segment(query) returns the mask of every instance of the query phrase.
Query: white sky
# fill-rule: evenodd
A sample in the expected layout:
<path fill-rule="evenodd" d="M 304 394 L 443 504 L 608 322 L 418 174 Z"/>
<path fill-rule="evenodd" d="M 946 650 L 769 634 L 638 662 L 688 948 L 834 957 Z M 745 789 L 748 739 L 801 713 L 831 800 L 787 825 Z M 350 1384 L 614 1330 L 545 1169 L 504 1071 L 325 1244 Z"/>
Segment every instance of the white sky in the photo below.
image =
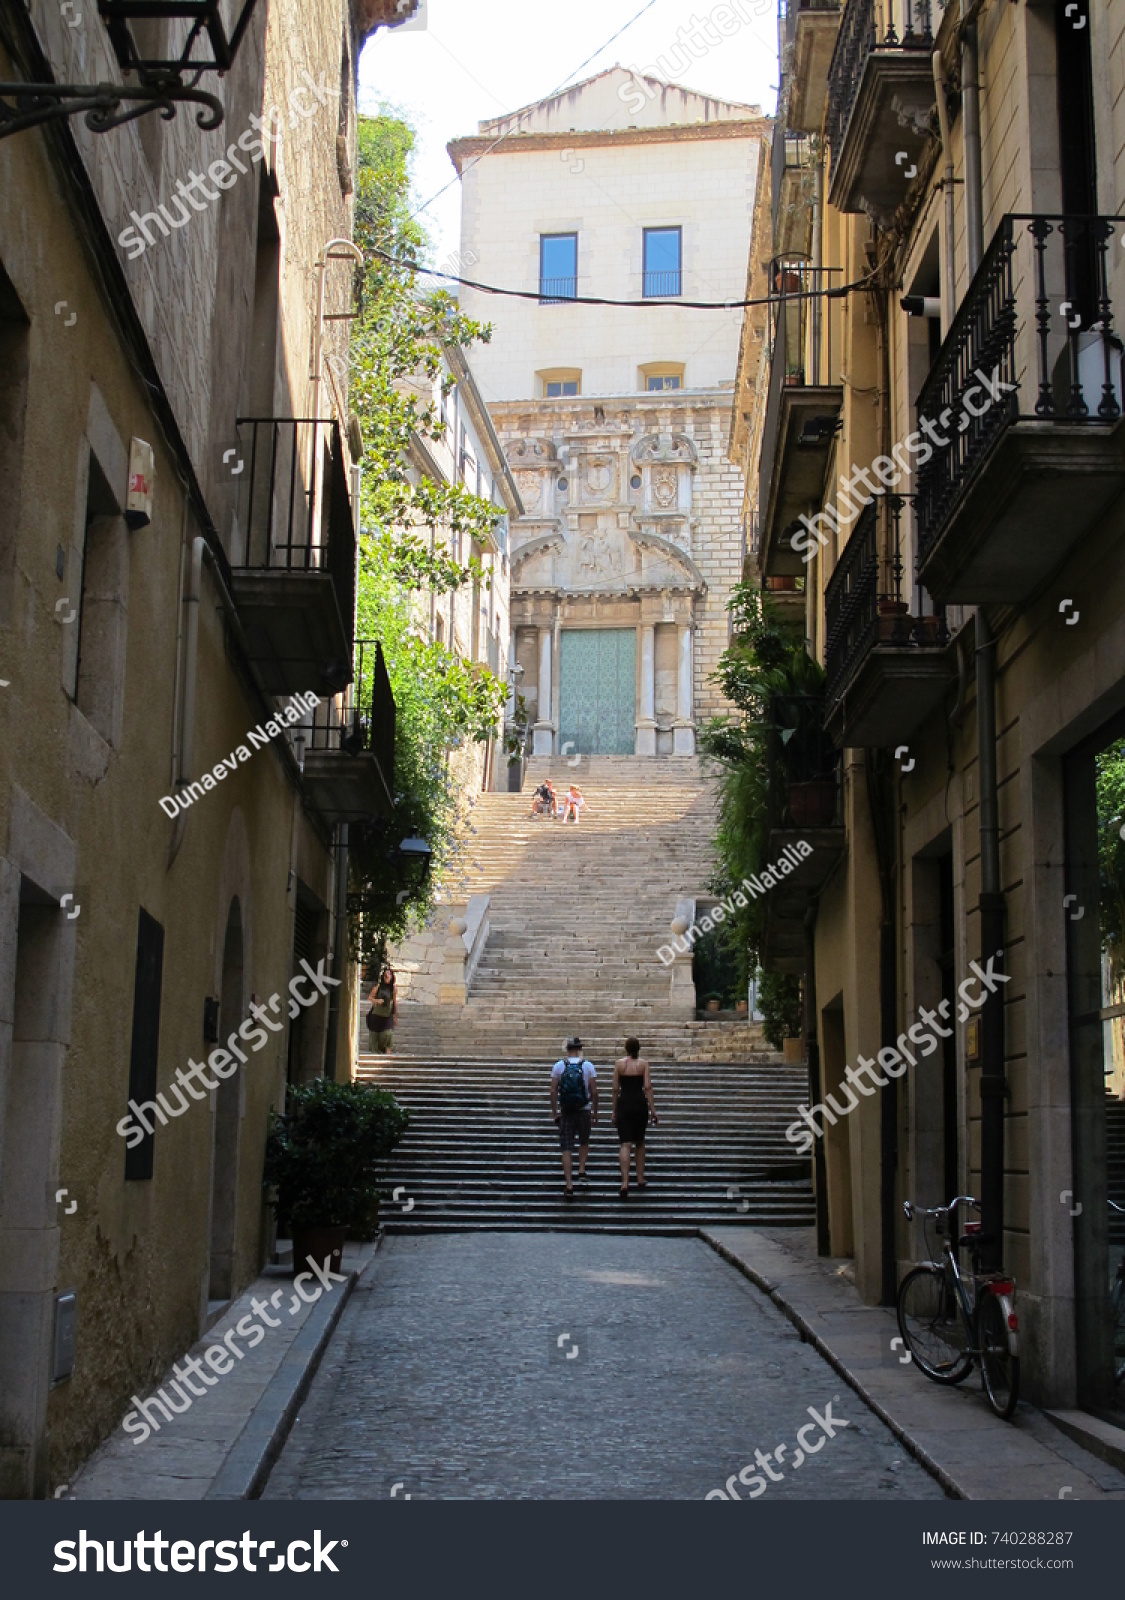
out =
<path fill-rule="evenodd" d="M 428 0 L 424 26 L 378 32 L 366 47 L 360 62 L 360 110 L 373 113 L 382 101 L 405 116 L 419 134 L 414 169 L 415 206 L 420 207 L 446 185 L 450 187 L 421 213 L 434 243 L 433 264 L 441 267 L 459 246 L 460 184 L 444 147 L 451 138 L 476 134 L 478 122 L 519 108 L 618 63 L 643 70 L 655 68 L 659 56 L 673 62 L 677 30 L 708 17 L 715 0 L 658 0 L 618 39 L 605 43 L 641 9 L 641 0 Z M 718 97 L 758 105 L 769 115 L 775 109 L 777 76 L 776 0 L 741 0 L 749 20 L 673 76 L 673 80 Z M 696 31 L 697 49 L 706 44 L 706 34 Z M 577 70 L 596 49 L 600 53 L 576 74 Z"/>

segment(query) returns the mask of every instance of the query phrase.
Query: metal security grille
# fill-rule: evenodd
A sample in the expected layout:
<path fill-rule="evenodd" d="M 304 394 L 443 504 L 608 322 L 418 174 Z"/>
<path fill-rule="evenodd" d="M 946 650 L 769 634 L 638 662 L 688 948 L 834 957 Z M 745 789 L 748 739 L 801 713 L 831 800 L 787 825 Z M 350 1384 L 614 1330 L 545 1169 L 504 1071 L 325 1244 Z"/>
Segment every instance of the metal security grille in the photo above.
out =
<path fill-rule="evenodd" d="M 561 753 L 598 754 L 633 754 L 635 749 L 636 695 L 635 629 L 598 629 L 594 630 L 563 630 L 560 642 L 560 721 L 559 748 Z"/>
<path fill-rule="evenodd" d="M 298 900 L 295 909 L 294 940 L 294 965 L 296 966 L 302 959 L 311 960 L 316 944 L 317 927 L 319 918 L 315 909 Z"/>

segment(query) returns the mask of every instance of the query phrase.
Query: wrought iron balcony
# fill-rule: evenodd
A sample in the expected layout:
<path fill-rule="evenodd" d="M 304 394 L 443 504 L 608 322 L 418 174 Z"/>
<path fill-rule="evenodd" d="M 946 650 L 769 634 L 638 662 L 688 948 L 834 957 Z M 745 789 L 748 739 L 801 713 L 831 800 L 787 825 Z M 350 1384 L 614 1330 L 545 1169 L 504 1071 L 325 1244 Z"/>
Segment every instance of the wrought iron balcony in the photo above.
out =
<path fill-rule="evenodd" d="M 355 674 L 351 685 L 339 696 L 322 702 L 313 715 L 303 758 L 304 782 L 312 804 L 329 823 L 358 823 L 390 815 L 394 800 L 395 704 L 379 641 L 361 640 L 355 642 Z"/>
<path fill-rule="evenodd" d="M 279 696 L 307 690 L 335 695 L 351 681 L 355 606 L 356 540 L 340 431 L 336 422 L 311 419 L 246 418 L 237 422 L 241 453 L 238 502 L 231 544 L 232 589 L 252 660 L 265 692 Z"/>
<path fill-rule="evenodd" d="M 826 727 L 834 742 L 841 747 L 890 747 L 908 738 L 941 700 L 955 672 L 946 648 L 949 638 L 943 608 L 935 608 L 920 585 L 913 586 L 914 604 L 904 595 L 901 526 L 904 498 L 895 495 L 880 496 L 865 506 L 825 589 L 826 639 Z M 879 540 L 879 517 L 887 523 L 884 541 Z"/>
<path fill-rule="evenodd" d="M 839 379 L 839 302 L 824 297 L 839 269 L 814 269 L 805 259 L 778 258 L 771 265 L 771 285 L 775 295 L 769 305 L 770 376 L 759 466 L 759 531 L 761 572 L 768 577 L 803 574 L 807 569 L 792 541 L 793 530 L 800 531 L 799 516 L 821 505 L 825 473 L 843 401 L 843 391 Z"/>
<path fill-rule="evenodd" d="M 768 889 L 762 963 L 774 972 L 801 972 L 804 964 L 804 920 L 811 900 L 818 894 L 844 848 L 839 779 L 840 756 L 823 729 L 825 704 L 822 694 L 789 694 L 772 697 L 769 709 L 769 771 L 770 775 L 768 865 L 784 863 L 774 887 Z"/>
<path fill-rule="evenodd" d="M 830 204 L 844 212 L 870 211 L 884 218 L 893 217 L 915 174 L 927 139 L 935 97 L 931 59 L 933 44 L 931 0 L 846 0 L 829 71 L 825 135 L 831 151 Z"/>
<path fill-rule="evenodd" d="M 840 0 L 787 0 L 785 22 L 785 45 L 789 52 L 786 73 L 786 122 L 789 128 L 809 133 L 819 133 L 823 120 L 829 72 L 840 19 Z"/>
<path fill-rule="evenodd" d="M 919 458 L 917 503 L 920 574 L 933 593 L 949 603 L 1023 602 L 1049 577 L 1125 486 L 1125 440 L 1121 337 L 1114 331 L 1115 287 L 1122 282 L 1125 218 L 1035 215 L 1005 215 L 952 323 L 918 399 L 918 419 L 933 454 Z"/>

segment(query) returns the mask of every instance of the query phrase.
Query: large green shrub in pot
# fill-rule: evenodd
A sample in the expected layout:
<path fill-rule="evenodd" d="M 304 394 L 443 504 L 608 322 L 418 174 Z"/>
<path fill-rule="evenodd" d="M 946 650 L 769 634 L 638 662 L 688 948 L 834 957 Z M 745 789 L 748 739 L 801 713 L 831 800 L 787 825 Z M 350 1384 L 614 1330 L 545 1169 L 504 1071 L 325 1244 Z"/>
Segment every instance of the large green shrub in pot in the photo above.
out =
<path fill-rule="evenodd" d="M 310 1228 L 342 1227 L 360 1235 L 369 1234 L 378 1218 L 378 1167 L 403 1137 L 410 1115 L 388 1091 L 355 1084 L 340 1084 L 323 1078 L 288 1089 L 285 1113 L 274 1117 L 267 1140 L 264 1183 L 276 1189 L 275 1209 L 281 1235 Z"/>

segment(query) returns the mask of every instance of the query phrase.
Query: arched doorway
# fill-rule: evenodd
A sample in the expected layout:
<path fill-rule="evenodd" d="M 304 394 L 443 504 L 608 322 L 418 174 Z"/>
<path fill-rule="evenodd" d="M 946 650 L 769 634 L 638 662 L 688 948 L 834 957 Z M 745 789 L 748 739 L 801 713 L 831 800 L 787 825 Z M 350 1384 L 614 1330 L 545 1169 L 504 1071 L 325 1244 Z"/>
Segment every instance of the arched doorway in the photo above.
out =
<path fill-rule="evenodd" d="M 214 1097 L 209 1291 L 208 1296 L 211 1302 L 230 1300 L 233 1292 L 241 1098 L 243 1090 L 241 1071 L 221 1081 Z M 224 1041 L 238 1028 L 243 1016 L 243 940 L 241 910 L 237 896 L 230 903 L 225 937 L 220 995 L 220 1040 Z"/>

